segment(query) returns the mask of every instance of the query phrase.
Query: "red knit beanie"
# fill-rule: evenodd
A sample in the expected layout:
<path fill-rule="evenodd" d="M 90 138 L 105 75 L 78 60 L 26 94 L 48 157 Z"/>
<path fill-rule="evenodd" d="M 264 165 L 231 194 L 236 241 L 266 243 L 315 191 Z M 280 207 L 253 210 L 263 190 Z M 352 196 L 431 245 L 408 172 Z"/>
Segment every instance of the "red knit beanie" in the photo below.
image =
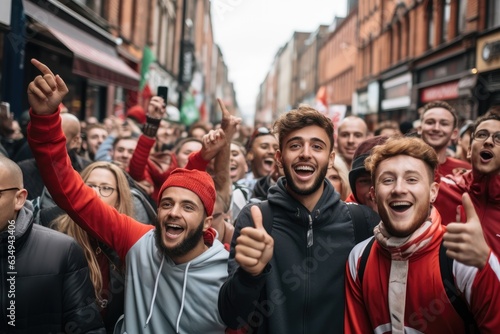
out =
<path fill-rule="evenodd" d="M 161 197 L 165 189 L 169 187 L 179 187 L 187 189 L 195 193 L 200 199 L 201 199 L 208 217 L 212 215 L 216 198 L 216 193 L 214 183 L 212 177 L 206 172 L 194 169 L 190 170 L 182 168 L 176 168 L 168 177 L 166 181 L 163 184 L 159 192 L 158 199 L 158 203 L 160 203 Z"/>
<path fill-rule="evenodd" d="M 134 105 L 136 106 L 133 106 L 127 110 L 127 117 L 133 119 L 140 124 L 145 124 L 146 122 L 146 115 L 145 111 L 143 107 L 139 105 Z"/>

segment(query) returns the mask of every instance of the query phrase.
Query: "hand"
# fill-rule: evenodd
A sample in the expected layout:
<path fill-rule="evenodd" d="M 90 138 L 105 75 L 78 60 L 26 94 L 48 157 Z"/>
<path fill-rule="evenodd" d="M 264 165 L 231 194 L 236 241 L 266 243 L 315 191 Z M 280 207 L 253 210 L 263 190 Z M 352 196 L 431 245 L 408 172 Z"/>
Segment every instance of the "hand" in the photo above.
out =
<path fill-rule="evenodd" d="M 165 102 L 162 97 L 158 96 L 153 96 L 150 101 L 149 105 L 148 106 L 147 115 L 150 117 L 160 119 L 164 118 L 164 117 L 166 113 L 166 106 Z"/>
<path fill-rule="evenodd" d="M 447 249 L 446 255 L 466 265 L 473 266 L 481 269 L 486 265 L 490 253 L 490 249 L 485 240 L 479 218 L 468 193 L 464 193 L 462 197 L 463 206 L 467 218 L 465 223 L 461 222 L 450 223 L 446 227 L 446 232 L 443 237 L 444 242 L 443 244 Z M 459 215 L 457 220 L 460 220 Z"/>
<path fill-rule="evenodd" d="M 59 105 L 62 101 L 64 96 L 68 93 L 68 89 L 62 78 L 58 75 L 54 75 L 50 69 L 44 64 L 33 58 L 30 62 L 43 74 L 37 76 L 28 86 L 28 101 L 32 109 L 33 113 L 40 115 L 47 115 L 55 113 L 58 109 Z"/>
<path fill-rule="evenodd" d="M 227 140 L 230 142 L 235 134 L 238 130 L 238 126 L 239 126 L 241 122 L 241 118 L 236 117 L 229 112 L 220 98 L 217 98 L 218 103 L 222 112 L 221 128 L 225 133 Z"/>
<path fill-rule="evenodd" d="M 208 134 L 204 135 L 202 138 L 202 143 L 201 156 L 205 161 L 209 161 L 213 159 L 217 154 L 226 144 L 226 140 L 225 133 L 220 129 L 215 130 L 210 130 Z"/>
<path fill-rule="evenodd" d="M 240 236 L 236 239 L 235 255 L 235 259 L 242 269 L 254 276 L 260 275 L 273 256 L 274 240 L 267 232 L 263 226 L 262 214 L 258 205 L 251 206 L 251 214 L 255 227 L 246 227 L 241 230 Z"/>

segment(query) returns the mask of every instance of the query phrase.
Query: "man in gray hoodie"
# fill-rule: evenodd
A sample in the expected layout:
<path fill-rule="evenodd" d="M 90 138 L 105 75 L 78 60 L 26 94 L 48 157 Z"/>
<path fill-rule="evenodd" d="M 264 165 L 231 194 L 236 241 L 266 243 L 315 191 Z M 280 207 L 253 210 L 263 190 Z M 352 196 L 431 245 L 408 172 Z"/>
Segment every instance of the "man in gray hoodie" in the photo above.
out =
<path fill-rule="evenodd" d="M 158 206 L 158 219 L 155 226 L 141 224 L 130 217 L 122 214 L 101 201 L 97 192 L 83 183 L 81 177 L 71 168 L 64 146 L 64 137 L 61 131 L 58 105 L 68 90 L 62 78 L 53 74 L 49 68 L 36 60 L 31 61 L 42 73 L 29 84 L 28 97 L 31 107 L 31 122 L 28 133 L 28 140 L 35 157 L 39 162 L 41 173 L 50 192 L 59 206 L 69 213 L 72 219 L 94 237 L 109 245 L 127 264 L 124 319 L 115 326 L 115 333 L 223 333 L 226 327 L 219 314 L 216 303 L 220 287 L 227 277 L 227 263 L 228 253 L 217 239 L 215 230 L 211 226 L 213 210 L 216 194 L 213 180 L 204 170 L 209 160 L 215 156 L 220 148 L 228 144 L 221 129 L 205 138 L 205 149 L 191 155 L 186 169 L 177 169 L 172 172 L 159 191 Z M 162 97 L 152 97 L 144 131 L 153 136 L 166 109 Z M 235 129 L 237 121 L 228 112 L 224 111 L 222 129 Z"/>

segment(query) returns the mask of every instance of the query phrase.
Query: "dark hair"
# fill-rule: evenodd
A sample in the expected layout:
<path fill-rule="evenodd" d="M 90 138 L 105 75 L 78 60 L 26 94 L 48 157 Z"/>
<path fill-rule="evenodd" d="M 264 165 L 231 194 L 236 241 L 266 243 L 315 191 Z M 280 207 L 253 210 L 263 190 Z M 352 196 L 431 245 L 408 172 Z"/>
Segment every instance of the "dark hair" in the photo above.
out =
<path fill-rule="evenodd" d="M 488 111 L 486 114 L 478 118 L 474 123 L 472 133 L 475 133 L 478 126 L 482 123 L 489 120 L 493 120 L 500 121 L 500 114 L 494 113 Z M 472 141 L 472 137 L 471 135 L 471 139 Z"/>
<path fill-rule="evenodd" d="M 453 118 L 453 126 L 455 129 L 458 125 L 458 119 L 456 111 L 451 105 L 443 101 L 434 101 L 428 103 L 422 107 L 421 121 L 422 120 L 423 121 L 425 113 L 429 110 L 431 109 L 438 108 L 442 108 L 447 110 L 452 114 Z"/>
<path fill-rule="evenodd" d="M 382 161 L 400 155 L 406 155 L 423 161 L 429 168 L 429 177 L 432 183 L 434 179 L 434 174 L 438 164 L 438 159 L 435 150 L 420 139 L 412 137 L 394 137 L 387 140 L 385 144 L 374 147 L 370 156 L 365 159 L 365 167 L 371 174 L 372 180 L 372 184 L 375 185 L 375 171 Z"/>
<path fill-rule="evenodd" d="M 278 134 L 279 146 L 282 150 L 283 139 L 292 132 L 307 126 L 316 125 L 324 129 L 328 136 L 330 141 L 330 149 L 332 152 L 334 145 L 333 141 L 334 127 L 332 121 L 327 117 L 315 109 L 307 105 L 301 105 L 296 109 L 292 110 L 281 115 L 273 124 L 273 133 Z"/>
<path fill-rule="evenodd" d="M 118 142 L 122 140 L 132 140 L 137 141 L 137 139 L 136 137 L 128 136 L 122 137 L 118 136 L 120 137 L 115 138 L 112 145 L 112 148 L 115 149 Z"/>

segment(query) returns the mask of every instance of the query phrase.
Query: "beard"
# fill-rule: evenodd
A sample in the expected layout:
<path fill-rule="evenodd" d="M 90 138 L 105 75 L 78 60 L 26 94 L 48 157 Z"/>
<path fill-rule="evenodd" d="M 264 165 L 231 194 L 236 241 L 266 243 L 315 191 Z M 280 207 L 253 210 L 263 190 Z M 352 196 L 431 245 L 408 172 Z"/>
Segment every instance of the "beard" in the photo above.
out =
<path fill-rule="evenodd" d="M 319 169 L 319 173 L 317 177 L 309 188 L 301 189 L 293 180 L 291 169 L 290 165 L 283 168 L 286 181 L 287 181 L 287 185 L 292 191 L 298 195 L 305 196 L 310 195 L 316 192 L 322 185 L 325 179 L 327 172 L 328 167 L 326 164 L 323 168 Z"/>
<path fill-rule="evenodd" d="M 162 239 L 162 235 L 163 231 L 158 221 L 155 231 L 155 242 L 157 247 L 163 255 L 172 259 L 173 258 L 184 256 L 197 246 L 203 236 L 203 220 L 195 230 L 190 232 L 180 243 L 175 246 L 171 247 L 167 247 L 163 244 Z"/>

